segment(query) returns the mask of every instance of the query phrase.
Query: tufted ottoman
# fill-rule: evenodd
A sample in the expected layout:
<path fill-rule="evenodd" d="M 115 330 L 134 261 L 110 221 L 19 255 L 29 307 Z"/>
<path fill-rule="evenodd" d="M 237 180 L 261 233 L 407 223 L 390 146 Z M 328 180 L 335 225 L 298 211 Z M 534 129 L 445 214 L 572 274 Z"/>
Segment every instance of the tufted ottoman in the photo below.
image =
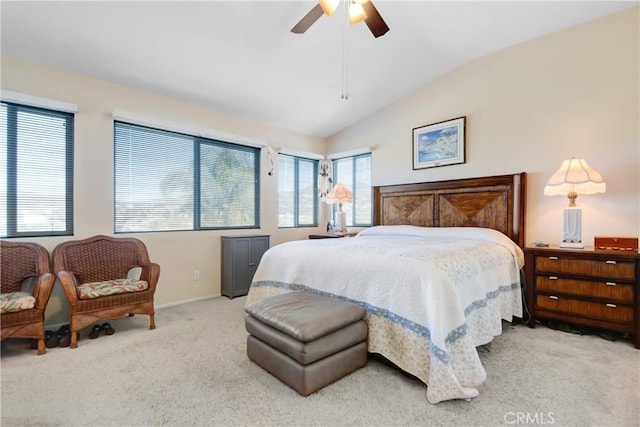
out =
<path fill-rule="evenodd" d="M 247 341 L 247 353 L 249 358 L 302 395 L 306 396 L 366 365 L 367 359 L 367 326 L 363 319 L 366 311 L 360 306 L 337 299 L 304 292 L 293 292 L 267 298 L 254 302 L 246 307 L 245 327 L 249 334 Z"/>

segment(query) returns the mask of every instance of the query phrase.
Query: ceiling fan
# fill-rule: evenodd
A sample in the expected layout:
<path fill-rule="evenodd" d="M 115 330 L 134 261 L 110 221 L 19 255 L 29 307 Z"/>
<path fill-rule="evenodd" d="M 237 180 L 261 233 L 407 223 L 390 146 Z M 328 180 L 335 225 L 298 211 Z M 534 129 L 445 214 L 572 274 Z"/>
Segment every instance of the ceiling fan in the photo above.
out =
<path fill-rule="evenodd" d="M 374 37 L 378 38 L 388 32 L 389 28 L 376 8 L 370 0 L 345 0 L 349 2 L 349 20 L 350 24 L 355 24 L 364 20 Z M 331 17 L 339 5 L 340 0 L 319 0 L 317 4 L 291 29 L 291 33 L 302 34 L 324 14 Z"/>

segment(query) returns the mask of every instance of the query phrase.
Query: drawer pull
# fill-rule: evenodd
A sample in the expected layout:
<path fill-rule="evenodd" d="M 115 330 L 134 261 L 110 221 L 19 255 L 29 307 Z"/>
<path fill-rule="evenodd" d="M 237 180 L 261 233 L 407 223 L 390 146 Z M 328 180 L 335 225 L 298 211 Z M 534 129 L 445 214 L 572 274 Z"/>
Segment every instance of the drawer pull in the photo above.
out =
<path fill-rule="evenodd" d="M 553 295 L 552 295 L 550 296 L 549 297 L 549 298 L 554 300 L 558 300 L 558 297 Z"/>
<path fill-rule="evenodd" d="M 608 286 L 617 286 L 617 284 L 613 282 L 606 282 L 605 285 Z"/>
<path fill-rule="evenodd" d="M 550 260 L 558 260 L 558 257 L 554 256 L 550 256 L 549 259 Z"/>
<path fill-rule="evenodd" d="M 556 276 L 549 276 L 549 280 L 558 280 L 558 277 Z"/>
<path fill-rule="evenodd" d="M 607 259 L 606 264 L 613 264 L 613 265 L 617 264 L 616 261 L 612 260 L 608 260 Z"/>
<path fill-rule="evenodd" d="M 606 304 L 606 306 L 611 308 L 615 308 L 618 307 L 614 304 Z"/>

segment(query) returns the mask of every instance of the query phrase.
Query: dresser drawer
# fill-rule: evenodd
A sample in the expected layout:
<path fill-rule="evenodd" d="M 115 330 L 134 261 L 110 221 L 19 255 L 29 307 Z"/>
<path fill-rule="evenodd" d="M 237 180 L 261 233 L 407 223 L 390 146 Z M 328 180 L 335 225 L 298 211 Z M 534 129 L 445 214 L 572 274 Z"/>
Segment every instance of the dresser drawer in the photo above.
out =
<path fill-rule="evenodd" d="M 608 260 L 604 259 L 584 259 L 559 256 L 536 256 L 536 271 L 563 274 L 574 274 L 593 277 L 600 277 L 610 279 L 631 280 L 635 280 L 635 262 L 631 261 L 618 260 L 612 259 Z"/>
<path fill-rule="evenodd" d="M 633 323 L 634 308 L 630 306 L 585 301 L 559 296 L 549 295 L 536 295 L 536 309 L 549 310 L 582 316 L 590 318 L 616 322 Z"/>
<path fill-rule="evenodd" d="M 610 281 L 594 281 L 571 279 L 550 275 L 545 276 L 536 276 L 536 290 L 540 291 L 555 292 L 574 295 L 579 295 L 600 298 L 622 302 L 634 303 L 634 286 L 631 284 L 618 283 Z"/>

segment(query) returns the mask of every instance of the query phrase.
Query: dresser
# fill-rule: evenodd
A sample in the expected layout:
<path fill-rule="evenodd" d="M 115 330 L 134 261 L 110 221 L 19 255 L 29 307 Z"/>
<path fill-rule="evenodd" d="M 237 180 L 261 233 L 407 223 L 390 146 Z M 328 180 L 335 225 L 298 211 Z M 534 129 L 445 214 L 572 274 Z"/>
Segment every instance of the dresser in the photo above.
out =
<path fill-rule="evenodd" d="M 269 249 L 269 235 L 243 235 L 241 236 L 221 236 L 222 253 L 221 272 L 221 291 L 222 295 L 232 298 L 248 294 L 253 277 L 263 254 Z"/>
<path fill-rule="evenodd" d="M 550 319 L 597 328 L 630 333 L 633 337 L 635 347 L 640 349 L 640 291 L 638 282 L 640 277 L 640 256 L 638 251 L 602 251 L 591 248 L 579 249 L 563 249 L 556 246 L 544 247 L 532 247 L 525 247 L 526 299 L 530 314 L 529 326 L 535 327 L 535 319 Z"/>

